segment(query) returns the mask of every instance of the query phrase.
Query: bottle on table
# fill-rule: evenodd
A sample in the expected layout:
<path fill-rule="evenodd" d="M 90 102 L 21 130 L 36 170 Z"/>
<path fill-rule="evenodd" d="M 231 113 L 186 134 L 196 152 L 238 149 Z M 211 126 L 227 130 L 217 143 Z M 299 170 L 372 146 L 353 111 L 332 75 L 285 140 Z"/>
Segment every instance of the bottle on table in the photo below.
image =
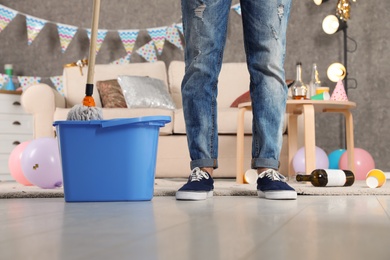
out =
<path fill-rule="evenodd" d="M 307 95 L 308 89 L 307 85 L 302 81 L 302 64 L 301 62 L 297 62 L 296 67 L 296 78 L 293 85 L 291 87 L 292 94 L 292 98 L 295 100 L 302 100 L 307 99 Z"/>
<path fill-rule="evenodd" d="M 317 89 L 317 88 L 321 87 L 321 81 L 319 80 L 319 76 L 317 64 L 315 63 L 314 62 L 312 69 L 311 79 L 309 85 L 309 90 L 306 97 L 310 99 L 311 97 L 316 95 Z"/>
<path fill-rule="evenodd" d="M 15 89 L 15 84 L 14 86 L 12 75 L 13 77 L 13 68 L 12 64 L 5 64 L 4 69 L 5 67 L 5 72 L 8 77 L 8 82 L 4 85 L 6 86 L 5 89 L 10 91 L 14 91 Z"/>
<path fill-rule="evenodd" d="M 350 186 L 354 183 L 355 179 L 354 173 L 348 170 L 330 169 L 316 169 L 309 175 L 304 175 L 300 174 L 296 175 L 296 180 L 299 182 L 305 182 L 303 181 L 311 182 L 312 185 L 318 187 L 329 187 L 346 186 Z"/>

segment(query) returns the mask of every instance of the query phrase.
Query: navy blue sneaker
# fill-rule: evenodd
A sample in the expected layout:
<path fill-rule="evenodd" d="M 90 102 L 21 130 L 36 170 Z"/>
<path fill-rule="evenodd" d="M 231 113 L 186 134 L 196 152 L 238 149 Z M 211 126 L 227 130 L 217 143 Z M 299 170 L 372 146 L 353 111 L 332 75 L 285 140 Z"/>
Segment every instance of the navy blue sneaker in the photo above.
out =
<path fill-rule="evenodd" d="M 204 200 L 213 196 L 214 182 L 211 176 L 206 172 L 201 170 L 200 168 L 196 167 L 192 171 L 188 179 L 188 182 L 176 192 L 176 200 Z"/>
<path fill-rule="evenodd" d="M 259 177 L 257 181 L 257 186 L 258 196 L 264 198 L 268 199 L 281 200 L 293 200 L 297 199 L 297 194 L 295 190 L 286 183 L 286 178 L 281 174 L 277 170 L 269 169 L 259 174 Z"/>

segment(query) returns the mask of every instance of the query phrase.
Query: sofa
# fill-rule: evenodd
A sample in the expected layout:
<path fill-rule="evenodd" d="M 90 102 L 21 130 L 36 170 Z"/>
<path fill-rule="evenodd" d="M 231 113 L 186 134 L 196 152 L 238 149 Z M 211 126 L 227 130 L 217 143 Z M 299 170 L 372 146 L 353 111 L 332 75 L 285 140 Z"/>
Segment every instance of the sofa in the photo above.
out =
<path fill-rule="evenodd" d="M 176 109 L 149 108 L 102 108 L 104 119 L 139 117 L 153 115 L 166 115 L 171 117 L 172 121 L 161 128 L 158 145 L 156 168 L 156 178 L 173 178 L 188 177 L 190 170 L 190 160 L 187 143 L 185 126 L 181 100 L 181 82 L 184 75 L 185 66 L 183 61 L 172 61 L 167 68 L 164 62 L 160 61 L 153 63 L 133 63 L 122 65 L 96 65 L 94 78 L 95 86 L 93 96 L 98 107 L 103 107 L 96 86 L 96 81 L 115 79 L 120 75 L 127 75 L 146 76 L 162 80 L 175 105 Z M 82 74 L 78 67 L 65 67 L 63 73 L 63 84 L 64 96 L 47 84 L 37 84 L 30 87 L 23 92 L 21 99 L 23 107 L 27 113 L 32 113 L 34 120 L 34 138 L 49 137 L 55 137 L 55 129 L 52 124 L 57 120 L 65 120 L 70 109 L 75 105 L 80 104 L 85 95 L 85 88 L 87 68 L 82 68 Z M 249 74 L 245 63 L 224 63 L 219 77 L 218 110 L 219 156 L 219 167 L 214 173 L 215 178 L 232 178 L 236 176 L 236 137 L 238 108 L 231 105 L 241 96 L 249 90 Z M 250 112 L 245 114 L 245 143 L 244 164 L 246 169 L 250 169 L 251 151 L 251 140 L 252 116 Z M 288 168 L 287 125 L 286 121 L 284 125 L 283 146 L 280 158 L 280 171 L 286 175 Z"/>

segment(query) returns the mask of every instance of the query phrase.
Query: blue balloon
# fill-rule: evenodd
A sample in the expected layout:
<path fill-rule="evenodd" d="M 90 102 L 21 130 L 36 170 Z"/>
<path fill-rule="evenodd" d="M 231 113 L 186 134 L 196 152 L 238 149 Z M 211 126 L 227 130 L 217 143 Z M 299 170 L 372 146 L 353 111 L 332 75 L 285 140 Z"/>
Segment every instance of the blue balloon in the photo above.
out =
<path fill-rule="evenodd" d="M 339 169 L 339 162 L 342 155 L 346 150 L 344 149 L 338 149 L 333 151 L 328 155 L 329 163 L 329 169 Z"/>

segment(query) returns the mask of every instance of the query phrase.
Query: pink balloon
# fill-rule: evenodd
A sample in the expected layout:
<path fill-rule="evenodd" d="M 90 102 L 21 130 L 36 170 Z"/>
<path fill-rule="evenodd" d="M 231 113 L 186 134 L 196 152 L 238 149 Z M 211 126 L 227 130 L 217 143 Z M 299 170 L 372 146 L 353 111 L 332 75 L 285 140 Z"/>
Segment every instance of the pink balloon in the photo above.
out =
<path fill-rule="evenodd" d="M 22 154 L 23 152 L 30 142 L 31 141 L 27 141 L 21 143 L 14 148 L 11 153 L 9 157 L 8 164 L 9 169 L 12 177 L 19 183 L 26 186 L 32 186 L 32 183 L 29 182 L 24 175 L 21 165 L 21 160 Z"/>
<path fill-rule="evenodd" d="M 293 168 L 296 174 L 297 173 L 304 173 L 311 174 L 306 172 L 306 168 L 305 163 L 306 163 L 305 156 L 305 151 L 304 147 L 301 147 L 296 153 L 293 158 Z M 329 160 L 327 155 L 325 151 L 322 149 L 316 146 L 315 148 L 316 158 L 316 169 L 328 169 L 329 165 Z"/>
<path fill-rule="evenodd" d="M 354 174 L 356 180 L 365 180 L 367 174 L 370 170 L 375 169 L 375 162 L 372 156 L 365 150 L 361 148 L 354 148 L 354 162 L 355 170 Z M 345 170 L 349 170 L 348 163 L 348 156 L 346 151 L 340 158 L 339 164 L 339 168 Z"/>
<path fill-rule="evenodd" d="M 56 139 L 47 137 L 48 138 L 41 138 L 31 141 L 29 145 L 25 149 L 22 155 L 21 162 L 23 171 L 26 178 L 33 184 L 41 188 L 48 189 L 54 188 L 62 186 L 63 181 L 62 176 L 61 159 L 60 161 L 59 147 Z"/>

